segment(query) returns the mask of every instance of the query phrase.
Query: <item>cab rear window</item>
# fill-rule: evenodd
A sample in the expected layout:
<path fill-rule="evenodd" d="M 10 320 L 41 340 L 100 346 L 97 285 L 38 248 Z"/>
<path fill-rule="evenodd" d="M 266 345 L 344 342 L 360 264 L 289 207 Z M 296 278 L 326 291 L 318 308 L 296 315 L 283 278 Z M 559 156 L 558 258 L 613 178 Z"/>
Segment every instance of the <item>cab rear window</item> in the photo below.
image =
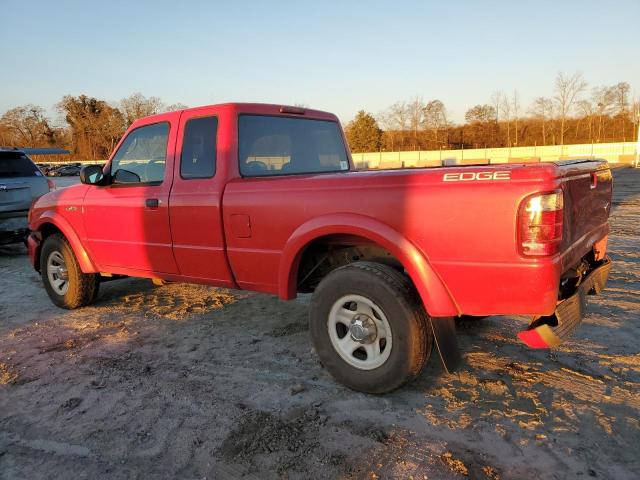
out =
<path fill-rule="evenodd" d="M 40 175 L 40 172 L 33 162 L 23 153 L 15 152 L 0 152 L 0 178 L 21 177 Z"/>
<path fill-rule="evenodd" d="M 345 171 L 349 169 L 348 159 L 342 135 L 338 123 L 331 121 L 316 120 L 276 116 L 240 115 L 238 122 L 240 171 L 243 176 L 266 176 Z"/>

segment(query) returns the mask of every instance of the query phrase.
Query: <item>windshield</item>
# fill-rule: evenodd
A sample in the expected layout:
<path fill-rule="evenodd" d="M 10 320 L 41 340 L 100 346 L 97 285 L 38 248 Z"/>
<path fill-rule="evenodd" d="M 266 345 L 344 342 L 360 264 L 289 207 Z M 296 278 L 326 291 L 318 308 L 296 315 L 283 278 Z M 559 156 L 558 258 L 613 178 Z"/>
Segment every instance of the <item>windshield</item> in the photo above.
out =
<path fill-rule="evenodd" d="M 0 152 L 0 178 L 21 177 L 27 177 L 39 174 L 39 171 L 35 165 L 24 153 L 18 152 Z"/>
<path fill-rule="evenodd" d="M 239 154 L 240 170 L 243 176 L 265 176 L 345 171 L 350 169 L 347 154 L 338 122 L 276 116 L 242 115 L 239 118 Z"/>

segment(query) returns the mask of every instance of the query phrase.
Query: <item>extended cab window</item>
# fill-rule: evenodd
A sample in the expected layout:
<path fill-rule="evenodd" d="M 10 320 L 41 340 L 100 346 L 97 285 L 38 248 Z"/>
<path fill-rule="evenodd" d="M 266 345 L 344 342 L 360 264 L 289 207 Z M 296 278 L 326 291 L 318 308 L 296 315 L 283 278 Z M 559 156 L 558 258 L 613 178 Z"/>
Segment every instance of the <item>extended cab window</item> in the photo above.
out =
<path fill-rule="evenodd" d="M 243 176 L 262 176 L 330 172 L 348 170 L 349 166 L 345 145 L 337 122 L 273 116 L 239 115 L 239 155 L 240 171 Z"/>
<path fill-rule="evenodd" d="M 202 117 L 188 120 L 186 123 L 182 150 L 180 170 L 181 177 L 185 179 L 210 178 L 215 175 L 216 163 L 216 141 L 218 121 L 217 117 Z"/>
<path fill-rule="evenodd" d="M 141 127 L 129 133 L 112 160 L 111 165 L 111 173 L 114 183 L 118 184 L 125 183 L 148 183 L 157 184 L 161 183 L 164 177 L 169 124 L 165 122 Z"/>

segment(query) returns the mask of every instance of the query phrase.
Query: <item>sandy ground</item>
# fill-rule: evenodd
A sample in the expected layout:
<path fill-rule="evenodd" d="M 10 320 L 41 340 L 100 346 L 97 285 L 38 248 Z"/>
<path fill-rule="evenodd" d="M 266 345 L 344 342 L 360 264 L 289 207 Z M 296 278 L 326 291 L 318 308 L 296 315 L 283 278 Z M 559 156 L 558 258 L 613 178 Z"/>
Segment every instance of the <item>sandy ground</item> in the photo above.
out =
<path fill-rule="evenodd" d="M 269 296 L 197 286 L 175 285 L 153 287 L 149 281 L 130 279 L 104 284 L 96 305 L 69 313 L 51 305 L 21 246 L 0 250 L 0 478 L 281 478 L 518 478 L 598 478 L 625 479 L 640 478 L 640 302 L 640 171 L 616 171 L 616 191 L 610 247 L 615 262 L 606 294 L 591 299 L 590 312 L 573 340 L 554 352 L 529 350 L 517 342 L 515 333 L 526 325 L 526 319 L 498 317 L 458 325 L 465 363 L 456 375 L 445 375 L 435 356 L 416 382 L 383 397 L 356 393 L 336 384 L 320 365 L 309 343 L 306 298 L 286 303 Z"/>

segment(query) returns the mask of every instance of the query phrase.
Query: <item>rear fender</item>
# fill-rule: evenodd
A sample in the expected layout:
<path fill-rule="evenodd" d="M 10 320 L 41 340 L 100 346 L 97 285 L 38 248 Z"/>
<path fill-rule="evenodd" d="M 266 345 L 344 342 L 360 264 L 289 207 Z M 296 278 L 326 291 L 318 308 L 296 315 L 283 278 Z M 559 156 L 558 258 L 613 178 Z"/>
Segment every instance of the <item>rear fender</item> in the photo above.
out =
<path fill-rule="evenodd" d="M 99 271 L 93 263 L 74 229 L 68 221 L 61 215 L 53 211 L 44 211 L 38 218 L 30 228 L 40 232 L 45 224 L 51 224 L 61 231 L 68 241 L 72 249 L 81 269 L 85 273 L 96 273 Z"/>
<path fill-rule="evenodd" d="M 282 253 L 279 270 L 278 281 L 279 296 L 284 299 L 295 299 L 298 267 L 302 254 L 307 246 L 317 238 L 332 234 L 349 234 L 366 238 L 391 252 L 401 263 L 416 287 L 426 310 L 430 316 L 440 317 L 455 316 L 460 313 L 452 297 L 443 282 L 417 247 L 394 229 L 375 219 L 364 215 L 346 214 L 335 214 L 318 217 L 300 226 L 290 237 Z"/>

